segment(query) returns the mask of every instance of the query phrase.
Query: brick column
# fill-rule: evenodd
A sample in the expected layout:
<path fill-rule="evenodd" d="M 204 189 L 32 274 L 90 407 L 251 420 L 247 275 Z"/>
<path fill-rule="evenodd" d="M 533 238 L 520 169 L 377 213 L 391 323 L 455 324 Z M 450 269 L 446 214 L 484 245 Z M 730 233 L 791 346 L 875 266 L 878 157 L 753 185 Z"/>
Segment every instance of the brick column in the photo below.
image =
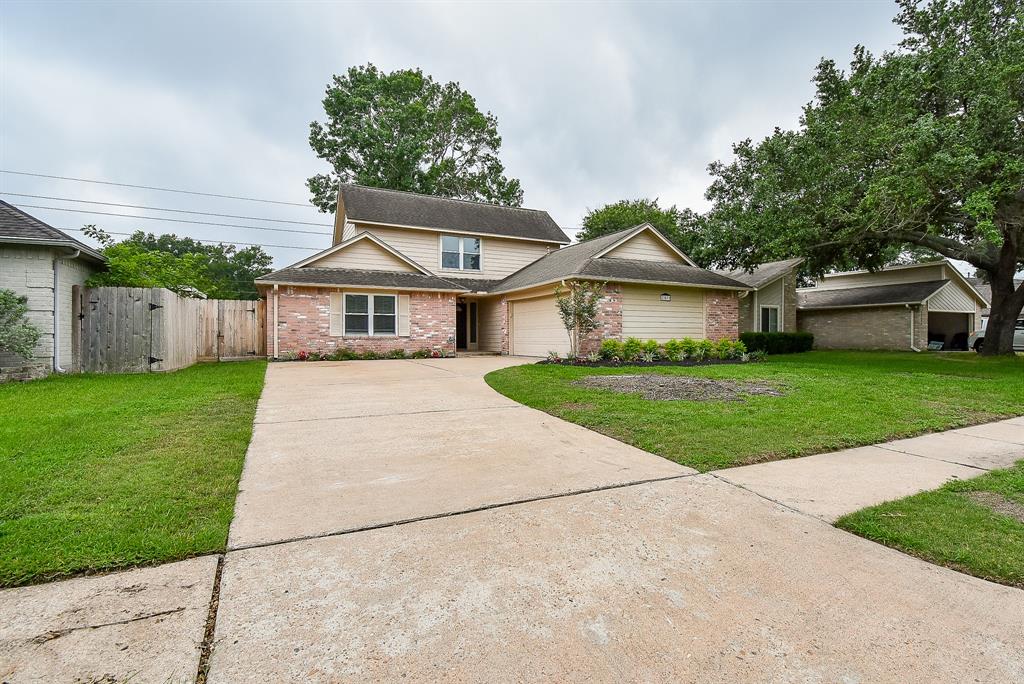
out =
<path fill-rule="evenodd" d="M 706 337 L 714 342 L 723 339 L 737 340 L 739 333 L 739 315 L 737 292 L 729 291 L 707 290 L 705 294 L 705 329 Z"/>
<path fill-rule="evenodd" d="M 581 341 L 580 353 L 585 355 L 599 351 L 601 343 L 604 339 L 611 339 L 622 340 L 622 290 L 619 284 L 607 284 L 599 305 L 597 319 L 597 327 Z"/>

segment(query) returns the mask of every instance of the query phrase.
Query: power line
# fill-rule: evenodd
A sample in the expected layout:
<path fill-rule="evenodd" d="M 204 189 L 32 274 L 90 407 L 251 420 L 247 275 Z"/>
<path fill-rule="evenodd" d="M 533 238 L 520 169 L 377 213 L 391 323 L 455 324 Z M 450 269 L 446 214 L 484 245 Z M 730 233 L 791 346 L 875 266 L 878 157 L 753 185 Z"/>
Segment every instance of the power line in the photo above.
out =
<path fill-rule="evenodd" d="M 0 191 L 0 195 L 4 195 L 29 198 L 73 202 L 127 208 L 162 211 L 168 212 L 251 220 L 326 227 L 333 227 L 332 225 L 306 221 L 300 221 L 226 214 L 156 207 L 141 205 L 127 204 L 79 199 L 55 196 L 46 196 L 12 192 Z"/>
<path fill-rule="evenodd" d="M 264 227 L 251 225 L 237 224 L 158 217 L 146 216 L 91 210 L 24 204 L 18 204 L 17 208 L 29 208 L 60 211 L 85 214 L 121 217 L 144 220 L 149 220 L 201 225 L 283 232 L 324 236 L 331 234 L 321 231 L 311 231 L 295 229 L 277 228 Z"/>
<path fill-rule="evenodd" d="M 312 204 L 254 198 L 222 194 L 140 185 L 53 175 L 1 169 L 0 173 L 78 182 L 158 191 L 237 200 L 311 208 L 317 209 Z"/>
<path fill-rule="evenodd" d="M 267 247 L 274 248 L 296 249 L 314 251 L 322 251 L 323 248 L 317 247 L 310 247 L 290 245 L 281 245 L 273 244 L 240 242 L 224 240 L 217 240 L 190 238 L 197 242 L 215 244 L 220 243 L 247 246 Z M 108 235 L 131 236 L 133 233 L 108 231 L 102 231 Z M 80 232 L 84 231 L 84 228 L 73 228 L 65 230 Z"/>

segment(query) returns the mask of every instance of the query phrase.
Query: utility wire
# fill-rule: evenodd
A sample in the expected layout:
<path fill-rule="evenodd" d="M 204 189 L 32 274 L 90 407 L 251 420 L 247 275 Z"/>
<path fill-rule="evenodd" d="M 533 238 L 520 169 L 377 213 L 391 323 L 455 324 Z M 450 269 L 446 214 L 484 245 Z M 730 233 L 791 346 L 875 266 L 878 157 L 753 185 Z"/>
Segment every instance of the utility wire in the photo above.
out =
<path fill-rule="evenodd" d="M 240 219 L 313 226 L 332 227 L 332 224 L 327 224 L 305 221 L 286 220 L 261 217 L 246 216 L 166 208 L 129 204 L 88 200 L 56 196 L 46 196 L 12 192 L 0 191 L 0 195 L 81 203 L 127 208 L 150 210 L 197 215 Z"/>
<path fill-rule="evenodd" d="M 174 193 L 239 200 L 281 205 L 294 206 L 317 209 L 314 205 L 307 203 L 302 203 L 254 198 L 222 194 L 140 185 L 62 176 L 1 169 L 0 173 L 24 176 L 88 183 L 112 186 L 151 190 Z"/>
<path fill-rule="evenodd" d="M 29 208 L 60 211 L 85 214 L 121 217 L 144 220 L 150 220 L 190 224 L 226 227 L 247 229 L 305 234 L 323 236 L 331 234 L 323 231 L 313 231 L 294 229 L 264 227 L 251 225 L 237 224 L 158 217 L 137 215 L 109 212 L 28 204 L 18 204 L 17 208 Z"/>
<path fill-rule="evenodd" d="M 240 242 L 224 240 L 217 240 L 190 238 L 197 242 L 215 244 L 220 243 L 247 246 L 252 246 L 274 248 L 296 249 L 314 251 L 322 251 L 324 248 L 316 247 L 307 247 L 303 246 Z M 108 235 L 131 236 L 133 233 L 108 231 L 102 231 Z M 64 230 L 82 232 L 85 228 L 72 228 Z"/>

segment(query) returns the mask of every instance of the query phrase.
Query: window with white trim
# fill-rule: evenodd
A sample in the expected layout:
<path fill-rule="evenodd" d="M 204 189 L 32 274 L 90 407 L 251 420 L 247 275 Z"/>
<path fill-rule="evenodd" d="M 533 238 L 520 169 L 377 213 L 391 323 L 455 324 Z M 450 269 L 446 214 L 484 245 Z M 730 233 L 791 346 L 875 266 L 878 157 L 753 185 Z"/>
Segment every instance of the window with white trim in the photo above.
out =
<path fill-rule="evenodd" d="M 481 270 L 481 242 L 480 238 L 441 235 L 441 268 L 449 270 Z"/>
<path fill-rule="evenodd" d="M 397 295 L 364 294 L 346 293 L 344 297 L 344 336 L 396 336 L 398 332 L 398 318 Z"/>
<path fill-rule="evenodd" d="M 760 309 L 761 324 L 760 329 L 761 332 L 779 332 L 779 306 L 761 306 Z"/>

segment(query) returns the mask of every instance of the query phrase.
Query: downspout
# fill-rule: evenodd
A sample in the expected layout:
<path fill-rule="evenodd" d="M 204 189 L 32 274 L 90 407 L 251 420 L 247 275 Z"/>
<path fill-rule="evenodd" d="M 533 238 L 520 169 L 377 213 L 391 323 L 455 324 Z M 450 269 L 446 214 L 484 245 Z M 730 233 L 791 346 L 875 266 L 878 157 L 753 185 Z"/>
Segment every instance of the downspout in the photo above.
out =
<path fill-rule="evenodd" d="M 914 320 L 915 310 L 910 304 L 905 304 L 910 314 L 910 349 L 915 352 L 921 352 L 921 349 L 915 346 L 914 342 L 915 340 L 915 324 Z"/>
<path fill-rule="evenodd" d="M 279 285 L 275 283 L 273 287 L 274 292 L 273 303 L 273 321 L 274 325 L 273 334 L 273 358 L 276 360 L 279 356 L 279 323 L 278 319 L 279 311 L 278 305 L 279 299 Z"/>
<path fill-rule="evenodd" d="M 59 306 L 60 302 L 59 291 L 59 267 L 61 259 L 73 260 L 79 257 L 81 253 L 80 249 L 75 249 L 73 254 L 62 257 L 58 256 L 53 259 L 53 368 L 54 372 L 64 374 L 68 371 L 61 367 L 59 357 L 60 343 L 60 313 Z"/>

